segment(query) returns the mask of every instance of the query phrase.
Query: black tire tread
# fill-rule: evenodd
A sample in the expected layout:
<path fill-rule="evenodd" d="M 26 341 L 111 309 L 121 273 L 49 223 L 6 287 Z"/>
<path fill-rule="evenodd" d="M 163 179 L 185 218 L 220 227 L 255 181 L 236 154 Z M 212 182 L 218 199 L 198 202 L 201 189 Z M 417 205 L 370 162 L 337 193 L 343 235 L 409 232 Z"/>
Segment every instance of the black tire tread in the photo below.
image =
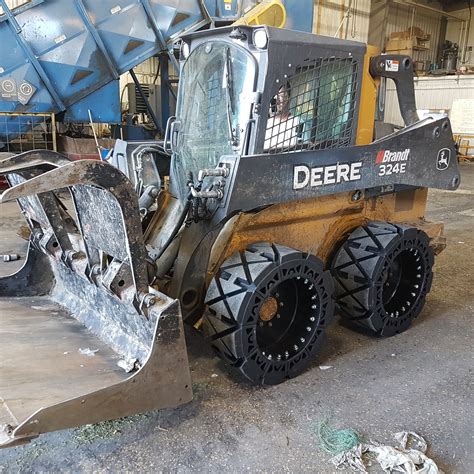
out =
<path fill-rule="evenodd" d="M 410 239 L 414 242 L 422 242 L 428 249 L 427 257 L 429 260 L 430 272 L 425 283 L 419 303 L 411 315 L 411 319 L 416 318 L 424 305 L 426 294 L 431 290 L 432 276 L 431 269 L 433 262 L 433 253 L 429 246 L 429 239 L 423 231 L 410 226 L 380 222 L 370 222 L 366 226 L 355 229 L 343 244 L 337 253 L 332 263 L 331 271 L 335 281 L 337 300 L 336 307 L 342 317 L 355 324 L 366 328 L 378 335 L 392 335 L 406 329 L 405 324 L 399 331 L 386 328 L 388 323 L 381 316 L 381 307 L 374 307 L 374 292 L 381 263 L 388 254 L 404 239 Z"/>
<path fill-rule="evenodd" d="M 257 321 L 249 315 L 245 323 L 239 320 L 240 315 L 239 309 L 246 304 L 251 294 L 257 292 L 264 301 L 265 297 L 264 289 L 256 290 L 255 279 L 261 279 L 263 275 L 274 270 L 275 266 L 290 262 L 294 259 L 298 260 L 310 259 L 312 267 L 322 274 L 328 287 L 328 293 L 324 303 L 327 307 L 327 314 L 326 321 L 321 325 L 321 329 L 330 322 L 334 310 L 333 287 L 332 279 L 328 271 L 324 271 L 322 262 L 316 258 L 290 248 L 275 244 L 265 243 L 256 243 L 248 247 L 245 252 L 235 253 L 224 262 L 209 286 L 206 298 L 207 310 L 204 315 L 203 324 L 204 335 L 210 340 L 212 346 L 218 355 L 233 369 L 247 377 L 246 364 L 259 364 L 267 370 L 281 370 L 268 363 L 267 359 L 263 358 L 256 347 L 247 354 L 243 354 L 239 342 L 244 336 L 249 338 Z M 265 380 L 256 381 L 265 384 L 280 383 L 282 376 L 295 376 L 286 374 L 265 374 Z M 302 357 L 307 357 L 303 352 Z"/>

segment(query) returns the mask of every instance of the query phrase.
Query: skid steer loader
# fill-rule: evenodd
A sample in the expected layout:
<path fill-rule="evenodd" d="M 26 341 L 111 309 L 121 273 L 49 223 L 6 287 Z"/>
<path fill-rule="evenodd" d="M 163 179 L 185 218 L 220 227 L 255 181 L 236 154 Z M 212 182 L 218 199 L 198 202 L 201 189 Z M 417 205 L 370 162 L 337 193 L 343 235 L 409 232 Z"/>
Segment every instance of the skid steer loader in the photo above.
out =
<path fill-rule="evenodd" d="M 454 191 L 461 181 L 449 119 L 436 115 L 419 120 L 414 97 L 412 60 L 408 57 L 382 54 L 364 44 L 269 27 L 244 25 L 191 34 L 183 38 L 180 55 L 182 67 L 177 114 L 168 124 L 165 146 L 172 155 L 168 176 L 160 176 L 147 143 L 133 153 L 133 159 L 125 152 L 113 162 L 70 161 L 54 152 L 31 151 L 1 161 L 0 174 L 7 176 L 10 186 L 1 196 L 1 202 L 17 200 L 31 231 L 28 256 L 21 271 L 0 281 L 0 425 L 0 445 L 13 446 L 46 432 L 189 402 L 192 393 L 182 321 L 200 329 L 232 372 L 258 384 L 277 384 L 297 375 L 312 364 L 336 309 L 351 325 L 364 327 L 378 336 L 392 336 L 405 330 L 421 311 L 432 282 L 434 255 L 444 248 L 443 225 L 424 220 L 428 187 Z M 374 140 L 374 120 L 378 82 L 383 78 L 395 80 L 404 128 Z"/>

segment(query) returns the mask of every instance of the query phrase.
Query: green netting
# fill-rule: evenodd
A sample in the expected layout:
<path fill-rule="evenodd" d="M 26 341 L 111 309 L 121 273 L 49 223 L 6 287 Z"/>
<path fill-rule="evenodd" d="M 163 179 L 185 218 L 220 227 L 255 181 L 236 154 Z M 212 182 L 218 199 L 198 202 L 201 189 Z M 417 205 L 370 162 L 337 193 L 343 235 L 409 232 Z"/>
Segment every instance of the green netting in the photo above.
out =
<path fill-rule="evenodd" d="M 330 427 L 327 420 L 324 420 L 317 425 L 317 434 L 321 448 L 332 455 L 336 455 L 345 451 L 349 450 L 361 442 L 361 438 L 357 432 L 351 429 L 344 429 L 338 430 Z"/>

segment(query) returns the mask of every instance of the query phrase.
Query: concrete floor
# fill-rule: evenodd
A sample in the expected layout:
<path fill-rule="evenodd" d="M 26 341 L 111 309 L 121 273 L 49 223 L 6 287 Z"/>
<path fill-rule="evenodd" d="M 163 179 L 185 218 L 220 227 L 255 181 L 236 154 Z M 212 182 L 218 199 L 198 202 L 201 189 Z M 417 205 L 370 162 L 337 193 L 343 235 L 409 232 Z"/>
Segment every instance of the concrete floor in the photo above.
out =
<path fill-rule="evenodd" d="M 208 472 L 333 472 L 327 455 L 319 449 L 314 433 L 317 422 L 328 416 L 338 427 L 352 427 L 364 435 L 380 442 L 391 442 L 391 434 L 401 430 L 417 431 L 429 441 L 429 454 L 446 473 L 472 473 L 474 469 L 472 370 L 472 321 L 474 309 L 474 164 L 463 164 L 462 168 L 463 184 L 455 193 L 430 191 L 428 219 L 445 222 L 448 247 L 437 259 L 434 285 L 423 313 L 408 332 L 390 339 L 380 340 L 354 332 L 336 323 L 330 330 L 327 344 L 315 365 L 302 376 L 277 387 L 258 388 L 230 379 L 221 363 L 202 343 L 201 337 L 190 329 L 187 334 L 195 398 L 191 403 L 174 410 L 165 410 L 110 423 L 44 435 L 27 446 L 0 451 L 0 472 L 63 471 L 86 472 L 154 471 L 173 472 L 203 471 Z M 24 249 L 14 233 L 22 221 L 14 207 L 0 206 L 0 254 Z M 0 272 L 5 274 L 15 265 L 0 263 Z M 332 366 L 327 370 L 320 370 L 319 365 Z"/>

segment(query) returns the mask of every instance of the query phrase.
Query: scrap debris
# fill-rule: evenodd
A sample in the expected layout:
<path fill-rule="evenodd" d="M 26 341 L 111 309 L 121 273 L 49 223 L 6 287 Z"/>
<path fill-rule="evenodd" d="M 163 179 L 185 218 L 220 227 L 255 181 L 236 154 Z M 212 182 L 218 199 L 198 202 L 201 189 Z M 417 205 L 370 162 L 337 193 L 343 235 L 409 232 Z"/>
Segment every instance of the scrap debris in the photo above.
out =
<path fill-rule="evenodd" d="M 96 353 L 99 352 L 99 349 L 92 350 L 89 348 L 79 348 L 79 353 L 86 356 L 91 357 L 95 356 Z"/>
<path fill-rule="evenodd" d="M 424 438 L 416 433 L 407 431 L 395 433 L 393 437 L 398 444 L 395 446 L 385 445 L 372 441 L 362 441 L 361 437 L 354 431 L 349 429 L 338 430 L 331 428 L 325 420 L 318 425 L 317 432 L 321 448 L 333 455 L 330 461 L 337 469 L 351 469 L 356 472 L 368 473 L 367 467 L 371 465 L 371 460 L 375 460 L 385 473 L 422 474 L 442 474 L 436 463 L 425 454 L 428 446 Z"/>
<path fill-rule="evenodd" d="M 4 254 L 0 256 L 0 257 L 3 261 L 4 262 L 10 262 L 17 261 L 21 259 L 21 256 L 17 254 Z"/>

